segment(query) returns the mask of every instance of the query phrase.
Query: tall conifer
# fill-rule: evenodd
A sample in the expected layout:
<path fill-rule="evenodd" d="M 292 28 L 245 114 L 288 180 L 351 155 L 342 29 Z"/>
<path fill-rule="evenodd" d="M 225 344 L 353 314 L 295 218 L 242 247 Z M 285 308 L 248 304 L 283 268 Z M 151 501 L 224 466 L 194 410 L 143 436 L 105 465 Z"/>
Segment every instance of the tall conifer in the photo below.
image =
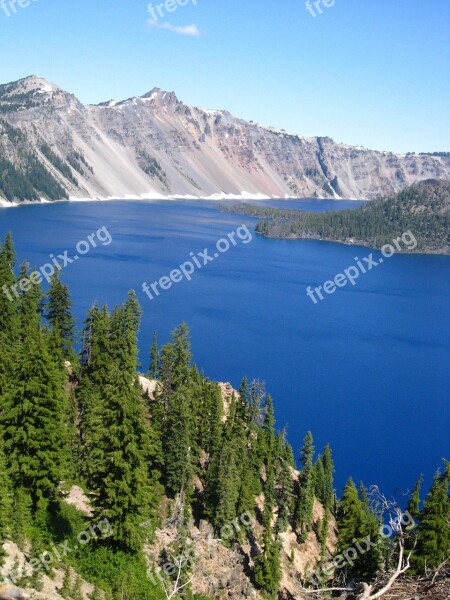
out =
<path fill-rule="evenodd" d="M 417 544 L 414 556 L 414 563 L 417 570 L 423 572 L 426 566 L 430 569 L 437 567 L 450 555 L 450 500 L 449 496 L 450 476 L 450 463 L 446 461 L 444 473 L 437 471 L 431 488 L 424 502 L 423 508 L 420 514 L 420 520 L 418 528 Z"/>
<path fill-rule="evenodd" d="M 314 472 L 313 461 L 314 453 L 313 438 L 311 432 L 308 432 L 304 440 L 304 444 L 301 450 L 300 459 L 302 463 L 303 467 L 299 477 L 299 486 L 296 510 L 296 521 L 299 534 L 300 540 L 304 542 L 312 528 L 312 522 L 314 503 Z"/>

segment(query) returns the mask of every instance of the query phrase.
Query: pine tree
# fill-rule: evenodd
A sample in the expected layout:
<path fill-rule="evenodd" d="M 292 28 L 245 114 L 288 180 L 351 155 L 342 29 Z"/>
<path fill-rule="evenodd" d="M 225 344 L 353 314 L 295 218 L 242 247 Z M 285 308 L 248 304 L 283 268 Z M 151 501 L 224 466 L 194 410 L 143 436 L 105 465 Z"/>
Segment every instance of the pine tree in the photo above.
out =
<path fill-rule="evenodd" d="M 303 467 L 299 477 L 299 489 L 296 510 L 296 522 L 299 533 L 300 540 L 304 542 L 312 528 L 312 522 L 314 503 L 314 472 L 313 461 L 314 453 L 313 438 L 311 432 L 308 432 L 305 438 L 300 457 Z"/>
<path fill-rule="evenodd" d="M 101 470 L 104 454 L 99 444 L 103 434 L 103 395 L 106 386 L 109 382 L 113 366 L 113 361 L 111 356 L 110 339 L 111 318 L 105 306 L 100 310 L 96 305 L 89 310 L 82 335 L 83 345 L 81 355 L 81 366 L 80 383 L 77 389 L 78 408 L 80 415 L 80 444 L 82 473 L 93 491 L 97 490 L 102 482 L 97 480 L 97 475 Z"/>
<path fill-rule="evenodd" d="M 0 396 L 7 387 L 10 380 L 15 362 L 15 356 L 17 344 L 19 337 L 19 312 L 18 314 L 19 301 L 18 297 L 12 292 L 11 287 L 15 285 L 17 280 L 14 274 L 14 270 L 16 259 L 12 239 L 10 233 L 6 237 L 3 247 L 0 242 Z"/>
<path fill-rule="evenodd" d="M 45 302 L 43 293 L 40 285 L 34 285 L 26 292 L 21 293 L 19 300 L 19 315 L 21 331 L 22 336 L 31 327 L 37 328 L 36 327 L 41 325 L 41 319 L 44 313 L 44 306 Z M 29 272 L 28 265 L 25 261 L 21 266 L 19 276 L 19 280 L 27 278 Z"/>
<path fill-rule="evenodd" d="M 386 544 L 382 541 L 380 533 L 380 528 L 382 524 L 382 519 L 377 516 L 370 504 L 369 496 L 366 488 L 361 481 L 359 494 L 361 505 L 363 509 L 365 518 L 363 532 L 366 538 L 370 538 L 372 545 L 368 552 L 363 553 L 359 558 L 360 564 L 359 566 L 360 576 L 368 580 L 373 580 L 376 576 L 382 566 L 383 560 L 383 552 L 387 550 Z"/>
<path fill-rule="evenodd" d="M 51 326 L 62 355 L 63 359 L 73 361 L 74 357 L 73 345 L 75 336 L 74 331 L 74 326 L 75 322 L 72 313 L 72 304 L 69 291 L 66 285 L 61 282 L 59 271 L 56 271 L 51 280 L 51 285 L 47 295 L 48 297 L 48 305 L 47 318 Z"/>
<path fill-rule="evenodd" d="M 97 443 L 103 459 L 97 468 L 96 478 L 98 494 L 94 501 L 94 512 L 98 521 L 107 517 L 113 530 L 111 539 L 125 549 L 137 550 L 141 547 L 143 530 L 139 525 L 149 518 L 150 492 L 145 458 L 148 439 L 145 424 L 143 407 L 135 386 L 131 385 L 126 373 L 114 366 L 110 374 L 110 383 L 105 386 L 103 401 L 102 435 Z"/>
<path fill-rule="evenodd" d="M 450 530 L 449 526 L 450 514 L 450 500 L 449 496 L 450 474 L 450 463 L 446 461 L 445 470 L 443 474 L 438 470 L 434 478 L 433 484 L 424 502 L 423 509 L 420 514 L 420 520 L 418 528 L 416 549 L 414 555 L 414 565 L 418 572 L 423 572 L 425 568 L 434 568 L 440 565 L 450 554 Z"/>
<path fill-rule="evenodd" d="M 265 393 L 264 388 L 264 384 L 256 380 L 250 386 L 248 405 L 247 428 L 247 444 L 250 449 L 249 454 L 249 483 L 252 487 L 252 493 L 256 496 L 263 492 L 261 474 L 263 465 L 266 457 L 265 438 L 261 431 L 261 426 L 264 421 L 261 406 Z"/>
<path fill-rule="evenodd" d="M 160 372 L 167 396 L 181 386 L 185 386 L 189 384 L 191 380 L 191 363 L 192 357 L 190 343 L 190 331 L 186 324 L 182 323 L 171 332 L 171 343 L 167 344 L 162 348 Z"/>
<path fill-rule="evenodd" d="M 363 553 L 358 553 L 353 565 L 347 565 L 347 571 L 348 577 L 361 581 L 369 581 L 373 579 L 380 567 L 381 555 L 382 550 L 379 537 L 379 524 L 366 499 L 361 502 L 354 481 L 350 478 L 345 486 L 343 497 L 339 503 L 337 516 L 338 534 L 337 554 L 341 554 L 350 548 L 355 548 L 357 544 L 368 537 L 374 545 L 367 551 Z M 366 548 L 367 544 L 361 547 Z"/>
<path fill-rule="evenodd" d="M 170 397 L 167 419 L 164 432 L 163 443 L 165 463 L 166 486 L 170 495 L 174 497 L 183 490 L 185 491 L 192 475 L 191 452 L 190 407 L 188 397 L 183 389 L 173 393 Z"/>
<path fill-rule="evenodd" d="M 3 431 L 5 452 L 7 454 L 14 486 L 26 489 L 30 494 L 35 508 L 39 498 L 54 499 L 61 474 L 61 464 L 68 449 L 64 447 L 63 418 L 66 402 L 61 387 L 61 374 L 49 355 L 47 338 L 40 328 L 39 306 L 42 295 L 35 285 L 35 292 L 29 291 L 22 297 L 22 342 L 19 348 L 12 379 L 14 383 L 5 395 L 3 411 L 0 420 L 0 427 Z"/>
<path fill-rule="evenodd" d="M 188 327 L 185 323 L 181 323 L 172 333 L 173 352 L 174 360 L 174 380 L 176 385 L 188 384 L 190 380 L 191 370 L 191 363 L 192 357 L 190 339 L 190 331 Z"/>
<path fill-rule="evenodd" d="M 420 475 L 412 492 L 409 499 L 407 509 L 408 511 L 415 521 L 418 521 L 420 514 L 420 491 L 423 481 L 423 475 Z"/>
<path fill-rule="evenodd" d="M 324 487 L 323 492 L 322 501 L 324 505 L 329 511 L 333 511 L 334 501 L 335 497 L 334 486 L 334 464 L 332 456 L 332 452 L 328 443 L 324 449 L 322 460 L 324 472 Z"/>
<path fill-rule="evenodd" d="M 148 374 L 150 379 L 159 379 L 160 374 L 159 359 L 159 352 L 158 347 L 157 334 L 154 330 L 153 337 L 153 341 L 150 352 L 150 365 Z"/>
<path fill-rule="evenodd" d="M 314 490 L 315 496 L 323 505 L 324 501 L 325 475 L 322 457 L 320 454 L 314 464 Z"/>
<path fill-rule="evenodd" d="M 147 399 L 146 406 L 148 412 L 150 447 L 151 457 L 148 458 L 150 472 L 156 474 L 159 481 L 164 470 L 165 462 L 163 444 L 163 435 L 165 428 L 167 413 L 166 406 L 160 389 L 158 386 L 153 395 L 153 400 Z"/>
<path fill-rule="evenodd" d="M 222 447 L 217 457 L 217 462 L 213 469 L 214 478 L 209 481 L 208 493 L 213 509 L 213 513 L 212 522 L 216 529 L 230 524 L 237 515 L 237 507 L 239 496 L 239 478 L 240 474 L 239 463 L 240 459 L 239 452 L 239 445 L 235 436 L 236 418 L 236 400 L 235 395 L 233 395 L 227 420 L 224 430 L 223 441 Z"/>
<path fill-rule="evenodd" d="M 235 437 L 239 459 L 238 465 L 240 470 L 239 481 L 239 492 L 237 508 L 237 513 L 242 514 L 246 512 L 254 513 L 255 507 L 255 497 L 262 493 L 261 472 L 265 456 L 260 451 L 260 442 L 264 436 L 259 428 L 260 410 L 260 403 L 263 393 L 263 388 L 254 383 L 249 390 L 248 380 L 245 376 L 241 384 L 236 402 L 236 429 Z"/>
<path fill-rule="evenodd" d="M 280 543 L 274 539 L 272 528 L 272 513 L 271 506 L 265 502 L 263 517 L 263 523 L 264 529 L 262 547 L 262 553 L 255 558 L 254 565 L 254 580 L 257 586 L 261 588 L 267 593 L 270 598 L 276 598 L 281 578 L 280 553 Z"/>
<path fill-rule="evenodd" d="M 93 464 L 95 487 L 97 494 L 94 501 L 94 513 L 99 520 L 105 518 L 109 520 L 113 531 L 110 540 L 118 546 L 135 552 L 140 549 L 143 541 L 144 531 L 140 525 L 150 517 L 151 494 L 146 459 L 149 454 L 149 436 L 145 418 L 145 410 L 141 395 L 137 374 L 137 334 L 139 327 L 140 308 L 134 294 L 130 293 L 123 307 L 115 310 L 110 322 L 111 332 L 110 347 L 113 363 L 109 371 L 108 382 L 99 394 L 98 411 L 99 424 L 94 425 L 96 446 L 99 459 L 97 463 Z M 88 422 L 88 427 L 93 424 Z"/>
<path fill-rule="evenodd" d="M 2 441 L 0 437 L 0 567 L 2 564 L 3 558 L 5 555 L 3 548 L 3 544 L 11 534 L 11 524 L 13 500 L 13 496 L 12 483 L 8 471 L 6 457 L 4 453 Z"/>
<path fill-rule="evenodd" d="M 345 485 L 343 496 L 339 503 L 337 516 L 338 532 L 338 553 L 344 551 L 353 546 L 355 539 L 363 538 L 363 530 L 365 522 L 365 514 L 363 505 L 359 498 L 357 489 L 351 477 Z"/>
<path fill-rule="evenodd" d="M 265 469 L 265 480 L 263 488 L 265 500 L 265 504 L 267 505 L 271 515 L 274 508 L 276 499 L 275 494 L 275 430 L 274 432 L 275 425 L 274 410 L 272 398 L 269 394 L 265 399 L 264 414 L 264 421 L 262 431 L 263 444 L 265 455 L 264 463 Z"/>
<path fill-rule="evenodd" d="M 294 462 L 292 449 L 286 440 L 286 432 L 282 434 L 278 434 L 276 438 L 276 462 L 277 466 L 276 473 L 277 504 L 278 508 L 278 515 L 275 532 L 277 536 L 281 533 L 286 531 L 289 524 L 289 522 L 294 506 L 294 497 L 293 462 Z"/>
<path fill-rule="evenodd" d="M 221 446 L 223 426 L 222 427 L 223 409 L 223 402 L 220 389 L 217 385 L 207 381 L 205 392 L 208 400 L 208 410 L 206 414 L 207 418 L 205 420 L 207 424 L 207 429 L 205 437 L 204 450 L 211 456 L 216 455 Z"/>

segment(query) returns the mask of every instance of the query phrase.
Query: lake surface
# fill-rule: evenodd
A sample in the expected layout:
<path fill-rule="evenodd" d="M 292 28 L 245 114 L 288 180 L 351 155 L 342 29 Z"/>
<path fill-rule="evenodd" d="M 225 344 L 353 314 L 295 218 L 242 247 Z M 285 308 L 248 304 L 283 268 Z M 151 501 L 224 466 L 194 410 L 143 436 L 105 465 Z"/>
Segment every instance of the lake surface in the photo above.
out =
<path fill-rule="evenodd" d="M 195 362 L 211 378 L 239 386 L 243 375 L 264 380 L 275 401 L 277 424 L 281 429 L 288 422 L 289 437 L 297 456 L 305 433 L 312 430 L 318 451 L 329 441 L 334 452 L 337 488 L 342 488 L 348 475 L 368 485 L 377 482 L 388 496 L 411 488 L 420 473 L 425 473 L 427 486 L 444 455 L 449 460 L 450 400 L 450 257 L 397 255 L 358 279 L 357 286 L 343 288 L 316 305 L 305 294 L 306 285 L 319 286 L 370 253 L 370 249 L 313 241 L 270 240 L 254 235 L 252 243 L 237 245 L 193 275 L 192 281 L 182 281 L 151 302 L 142 290 L 142 282 L 153 283 L 205 248 L 214 249 L 216 241 L 243 224 L 253 227 L 257 220 L 218 212 L 209 202 L 115 202 L 99 203 L 65 203 L 27 206 L 0 211 L 0 237 L 12 230 L 19 259 L 38 267 L 49 261 L 49 253 L 74 255 L 76 243 L 106 225 L 114 241 L 108 246 L 95 248 L 63 271 L 63 280 L 70 286 L 79 328 L 87 311 L 94 301 L 112 306 L 124 300 L 129 289 L 135 288 L 144 311 L 141 339 L 141 359 L 146 370 L 152 331 L 156 328 L 161 342 L 167 341 L 170 330 L 184 319 L 191 328 Z M 348 206 L 340 201 L 291 201 L 284 206 L 321 210 Z"/>

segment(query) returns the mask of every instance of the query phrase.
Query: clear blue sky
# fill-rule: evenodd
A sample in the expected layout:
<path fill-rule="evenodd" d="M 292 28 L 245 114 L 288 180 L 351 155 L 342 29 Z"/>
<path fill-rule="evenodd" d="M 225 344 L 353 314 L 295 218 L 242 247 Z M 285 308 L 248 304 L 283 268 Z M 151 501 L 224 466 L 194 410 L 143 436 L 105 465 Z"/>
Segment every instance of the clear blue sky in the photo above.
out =
<path fill-rule="evenodd" d="M 31 0 L 29 7 L 19 9 L 9 17 L 0 8 L 0 82 L 7 82 L 32 74 L 40 75 L 76 94 L 81 101 L 91 103 L 140 95 L 155 87 L 172 90 L 186 103 L 209 108 L 225 108 L 237 116 L 305 135 L 328 135 L 336 141 L 395 151 L 421 151 L 450 150 L 450 50 L 450 0 L 335 0 L 334 5 L 313 16 L 306 10 L 304 0 L 196 0 L 189 0 L 173 12 L 166 11 L 152 26 L 147 0 Z"/>

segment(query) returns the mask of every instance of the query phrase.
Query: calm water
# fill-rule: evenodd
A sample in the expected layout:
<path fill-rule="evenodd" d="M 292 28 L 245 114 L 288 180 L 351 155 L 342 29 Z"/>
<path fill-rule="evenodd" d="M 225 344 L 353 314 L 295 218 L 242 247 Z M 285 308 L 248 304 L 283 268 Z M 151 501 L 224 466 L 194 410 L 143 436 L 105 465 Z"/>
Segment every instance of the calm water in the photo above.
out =
<path fill-rule="evenodd" d="M 189 202 L 113 202 L 105 203 L 74 203 L 30 206 L 0 211 L 0 236 L 11 230 L 16 241 L 19 259 L 41 267 L 52 253 L 73 252 L 77 242 L 105 225 L 113 237 L 112 245 L 95 249 L 65 270 L 63 278 L 71 287 L 79 327 L 88 307 L 94 302 L 113 304 L 123 301 L 128 290 L 135 287 L 144 310 L 140 357 L 146 369 L 152 330 L 157 329 L 161 341 L 167 341 L 169 331 L 183 319 L 190 325 L 196 362 L 212 378 L 238 386 L 243 375 L 264 380 L 275 399 L 279 427 L 289 424 L 289 438 L 297 451 L 306 432 L 312 429 L 318 450 L 329 441 L 334 451 L 339 489 L 349 474 L 367 484 L 378 483 L 388 495 L 410 488 L 422 471 L 429 482 L 443 455 L 449 458 L 450 341 L 450 259 L 446 257 L 397 255 L 359 279 L 356 288 L 345 287 L 315 306 L 305 294 L 306 285 L 318 286 L 352 264 L 355 256 L 367 256 L 371 250 L 313 241 L 268 240 L 256 235 L 251 244 L 240 244 L 196 274 L 191 282 L 183 281 L 152 302 L 141 291 L 143 281 L 151 283 L 189 259 L 190 252 L 200 252 L 243 223 L 252 226 L 256 220 L 217 212 L 211 205 Z M 322 210 L 347 206 L 338 202 L 296 201 L 308 209 Z"/>

